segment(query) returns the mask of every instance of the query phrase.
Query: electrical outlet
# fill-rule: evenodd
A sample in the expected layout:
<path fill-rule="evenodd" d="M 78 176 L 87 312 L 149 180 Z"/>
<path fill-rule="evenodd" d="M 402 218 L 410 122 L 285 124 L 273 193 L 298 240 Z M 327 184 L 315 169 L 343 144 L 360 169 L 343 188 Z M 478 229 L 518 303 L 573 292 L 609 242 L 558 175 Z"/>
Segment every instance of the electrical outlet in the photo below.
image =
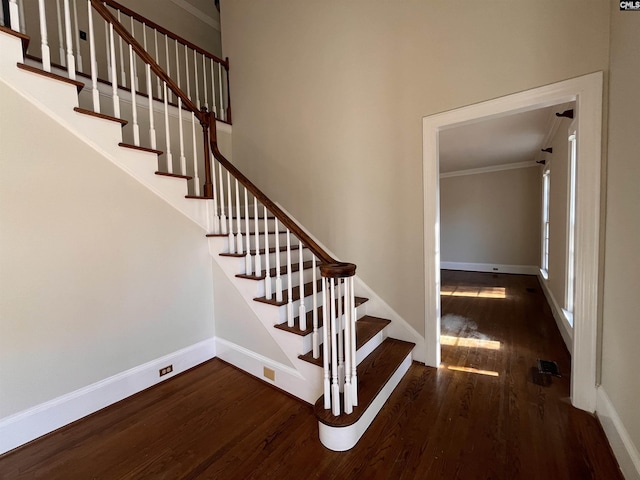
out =
<path fill-rule="evenodd" d="M 159 370 L 159 376 L 161 377 L 170 373 L 173 371 L 173 366 L 171 365 L 169 365 Z"/>
<path fill-rule="evenodd" d="M 497 267 L 493 267 L 492 271 L 493 270 L 494 271 L 498 271 L 499 269 Z"/>
<path fill-rule="evenodd" d="M 267 367 L 263 367 L 263 372 L 264 376 L 272 381 L 275 381 L 275 371 L 272 369 Z"/>

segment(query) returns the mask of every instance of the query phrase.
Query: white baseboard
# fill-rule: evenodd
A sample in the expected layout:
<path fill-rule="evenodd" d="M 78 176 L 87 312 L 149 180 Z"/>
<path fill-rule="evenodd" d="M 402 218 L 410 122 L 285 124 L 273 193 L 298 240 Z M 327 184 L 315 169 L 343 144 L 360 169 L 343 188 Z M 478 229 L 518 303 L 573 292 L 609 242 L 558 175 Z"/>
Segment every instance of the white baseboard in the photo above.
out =
<path fill-rule="evenodd" d="M 255 377 L 273 385 L 309 403 L 313 404 L 321 394 L 323 370 L 315 365 L 301 361 L 300 367 L 304 369 L 304 374 L 294 368 L 283 364 L 224 339 L 216 337 L 216 349 L 217 357 L 237 367 Z M 273 370 L 274 380 L 265 376 L 264 367 Z"/>
<path fill-rule="evenodd" d="M 37 438 L 82 418 L 176 375 L 216 356 L 214 339 L 211 338 L 133 368 L 13 415 L 0 419 L 0 454 L 5 453 Z M 158 370 L 169 364 L 173 366 L 173 372 L 160 378 Z"/>
<path fill-rule="evenodd" d="M 544 294 L 550 306 L 552 313 L 565 344 L 570 354 L 574 353 L 573 352 L 572 348 L 573 344 L 573 329 L 569 323 L 560 306 L 548 286 L 547 281 L 542 274 L 538 271 L 540 283 Z"/>
<path fill-rule="evenodd" d="M 540 267 L 527 265 L 510 265 L 502 264 L 480 263 L 456 262 L 441 261 L 440 265 L 441 269 L 466 271 L 481 272 L 503 273 L 514 274 L 537 275 L 539 268 Z"/>
<path fill-rule="evenodd" d="M 602 386 L 598 386 L 597 393 L 596 413 L 608 439 L 623 474 L 626 480 L 640 480 L 640 455 L 637 448 L 633 443 L 616 410 Z"/>

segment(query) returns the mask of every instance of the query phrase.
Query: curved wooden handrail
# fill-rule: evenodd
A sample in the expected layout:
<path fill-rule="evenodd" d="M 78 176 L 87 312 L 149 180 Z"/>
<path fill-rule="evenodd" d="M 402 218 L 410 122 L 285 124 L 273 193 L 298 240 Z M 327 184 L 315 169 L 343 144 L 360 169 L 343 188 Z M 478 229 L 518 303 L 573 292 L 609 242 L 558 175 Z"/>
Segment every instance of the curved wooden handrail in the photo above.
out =
<path fill-rule="evenodd" d="M 103 0 L 103 2 L 110 6 L 143 23 L 162 33 L 188 47 L 214 60 L 222 65 L 228 70 L 228 59 L 224 60 L 194 44 L 180 36 L 170 31 L 158 24 L 117 2 L 112 0 Z"/>
<path fill-rule="evenodd" d="M 104 5 L 101 0 L 91 0 L 92 7 L 108 22 L 112 24 L 114 29 L 133 49 L 140 58 L 146 63 L 150 65 L 151 69 L 160 79 L 164 81 L 174 94 L 181 99 L 185 108 L 195 114 L 201 124 L 209 121 L 208 116 L 204 115 L 188 97 L 184 91 L 170 78 L 162 68 L 149 54 L 144 48 L 113 15 Z"/>
<path fill-rule="evenodd" d="M 246 188 L 288 229 L 319 259 L 322 263 L 327 265 L 326 271 L 330 277 L 346 277 L 355 275 L 355 264 L 348 264 L 337 261 L 321 247 L 294 221 L 264 193 L 256 186 L 219 151 L 217 144 L 217 133 L 215 127 L 215 118 L 212 118 L 214 113 L 209 113 L 211 125 L 210 141 L 211 149 L 215 158 Z"/>

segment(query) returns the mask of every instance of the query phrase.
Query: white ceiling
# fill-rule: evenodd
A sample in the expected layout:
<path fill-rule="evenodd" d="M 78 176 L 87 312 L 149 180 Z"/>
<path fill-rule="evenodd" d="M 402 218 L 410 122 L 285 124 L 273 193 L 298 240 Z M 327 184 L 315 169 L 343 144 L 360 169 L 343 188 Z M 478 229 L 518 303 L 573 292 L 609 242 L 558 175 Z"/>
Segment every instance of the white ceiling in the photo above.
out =
<path fill-rule="evenodd" d="M 452 128 L 440 132 L 439 142 L 440 160 L 440 173 L 448 173 L 493 166 L 535 161 L 550 128 L 556 112 L 562 112 L 565 106 L 553 106 L 491 119 L 467 125 Z"/>

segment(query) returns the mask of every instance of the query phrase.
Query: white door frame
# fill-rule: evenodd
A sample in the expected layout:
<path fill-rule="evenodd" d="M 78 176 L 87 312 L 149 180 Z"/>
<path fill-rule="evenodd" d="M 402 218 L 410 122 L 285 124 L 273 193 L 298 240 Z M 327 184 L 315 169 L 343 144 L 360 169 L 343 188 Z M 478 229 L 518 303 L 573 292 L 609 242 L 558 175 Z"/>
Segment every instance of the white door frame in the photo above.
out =
<path fill-rule="evenodd" d="M 437 367 L 440 363 L 440 267 L 439 194 L 439 132 L 450 128 L 572 101 L 576 102 L 575 113 L 579 130 L 578 145 L 580 160 L 577 170 L 575 253 L 576 272 L 573 343 L 572 347 L 571 400 L 575 407 L 591 412 L 596 410 L 596 375 L 599 291 L 598 286 L 601 171 L 602 97 L 603 76 L 601 71 L 590 74 L 423 118 L 423 151 L 425 251 L 425 315 L 426 365 Z"/>

